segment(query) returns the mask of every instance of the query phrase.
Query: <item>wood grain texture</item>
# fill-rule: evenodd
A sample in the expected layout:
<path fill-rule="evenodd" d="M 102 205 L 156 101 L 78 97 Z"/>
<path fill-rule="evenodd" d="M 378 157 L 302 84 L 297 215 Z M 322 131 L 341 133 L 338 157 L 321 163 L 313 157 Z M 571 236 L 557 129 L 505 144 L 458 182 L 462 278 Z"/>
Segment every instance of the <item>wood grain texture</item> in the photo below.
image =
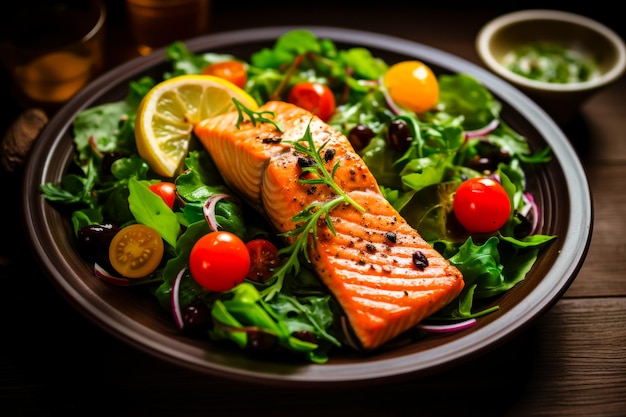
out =
<path fill-rule="evenodd" d="M 589 250 L 582 269 L 566 294 L 565 297 L 605 297 L 626 296 L 626 243 L 622 237 L 626 235 L 626 193 L 624 188 L 626 184 L 626 164 L 598 164 L 586 166 L 594 203 L 594 219 L 592 239 Z"/>

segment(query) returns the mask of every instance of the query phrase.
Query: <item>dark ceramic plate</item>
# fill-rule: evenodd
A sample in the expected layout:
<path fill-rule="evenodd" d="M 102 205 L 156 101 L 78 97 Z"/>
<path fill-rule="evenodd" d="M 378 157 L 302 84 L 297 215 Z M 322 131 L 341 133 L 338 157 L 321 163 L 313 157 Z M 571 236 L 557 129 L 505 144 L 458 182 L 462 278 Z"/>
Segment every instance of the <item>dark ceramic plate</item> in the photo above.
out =
<path fill-rule="evenodd" d="M 418 59 L 427 63 L 438 73 L 464 72 L 473 76 L 485 85 L 503 104 L 502 116 L 511 127 L 525 136 L 535 150 L 550 146 L 556 156 L 548 165 L 530 172 L 528 187 L 533 192 L 543 214 L 540 232 L 559 236 L 541 254 L 539 259 L 524 281 L 495 301 L 500 307 L 499 311 L 480 319 L 476 326 L 461 332 L 428 338 L 424 340 L 366 355 L 353 354 L 334 357 L 325 365 L 262 361 L 247 357 L 237 350 L 210 342 L 192 339 L 179 334 L 173 321 L 150 296 L 106 284 L 94 277 L 92 266 L 81 259 L 76 249 L 68 219 L 44 200 L 39 191 L 39 184 L 59 181 L 70 165 L 74 152 L 70 125 L 78 113 L 89 106 L 125 99 L 130 81 L 148 73 L 158 79 L 168 66 L 164 58 L 164 50 L 131 61 L 97 79 L 57 113 L 42 133 L 30 157 L 24 180 L 23 208 L 28 233 L 36 255 L 43 269 L 58 289 L 77 310 L 116 337 L 147 353 L 187 368 L 216 376 L 261 383 L 294 386 L 321 386 L 371 384 L 426 375 L 457 365 L 502 344 L 525 329 L 555 303 L 573 281 L 585 258 L 592 232 L 592 204 L 587 180 L 576 154 L 567 139 L 551 119 L 536 105 L 516 89 L 484 70 L 459 58 L 427 46 L 379 34 L 323 27 L 308 27 L 320 37 L 333 39 L 339 47 L 364 46 L 389 63 L 407 59 Z M 273 44 L 277 37 L 296 27 L 279 27 L 247 30 L 211 35 L 190 40 L 187 45 L 193 52 L 210 51 L 234 54 L 246 60 L 256 50 Z"/>

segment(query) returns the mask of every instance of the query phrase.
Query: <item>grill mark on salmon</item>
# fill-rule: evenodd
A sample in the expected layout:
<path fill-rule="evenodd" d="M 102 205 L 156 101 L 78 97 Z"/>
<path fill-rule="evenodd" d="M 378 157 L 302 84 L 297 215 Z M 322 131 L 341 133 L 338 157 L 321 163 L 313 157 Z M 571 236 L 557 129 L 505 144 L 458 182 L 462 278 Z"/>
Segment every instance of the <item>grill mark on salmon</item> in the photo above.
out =
<path fill-rule="evenodd" d="M 306 185 L 299 182 L 302 171 L 300 157 L 286 141 L 297 141 L 303 137 L 308 126 L 317 148 L 327 141 L 325 149 L 328 171 L 339 160 L 340 165 L 335 174 L 335 183 L 366 210 L 362 213 L 350 205 L 340 205 L 329 214 L 336 233 L 332 233 L 323 221 L 318 226 L 318 240 L 310 244 L 308 249 L 313 268 L 343 309 L 356 336 L 366 350 L 375 349 L 414 326 L 452 301 L 464 287 L 463 275 L 421 237 L 389 203 L 382 194 L 374 177 L 345 136 L 305 110 L 285 102 L 271 101 L 258 110 L 275 112 L 275 121 L 281 124 L 284 133 L 279 133 L 271 123 L 253 124 L 248 121 L 236 127 L 238 116 L 236 112 L 205 120 L 195 126 L 195 133 L 211 155 L 228 185 L 267 217 L 279 234 L 295 229 L 292 216 L 315 202 L 325 202 L 337 197 L 327 185 Z M 423 254 L 429 265 L 416 265 L 415 253 Z"/>

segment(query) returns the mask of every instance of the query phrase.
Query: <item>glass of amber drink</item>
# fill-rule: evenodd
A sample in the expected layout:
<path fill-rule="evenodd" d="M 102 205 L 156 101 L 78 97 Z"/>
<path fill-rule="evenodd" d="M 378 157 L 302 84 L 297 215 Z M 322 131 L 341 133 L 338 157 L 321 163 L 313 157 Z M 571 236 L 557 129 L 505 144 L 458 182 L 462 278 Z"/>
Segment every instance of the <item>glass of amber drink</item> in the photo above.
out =
<path fill-rule="evenodd" d="M 147 55 L 157 48 L 165 46 L 174 41 L 181 41 L 203 34 L 208 31 L 211 0 L 126 0 L 126 9 L 131 32 L 137 45 L 138 51 L 141 55 Z"/>
<path fill-rule="evenodd" d="M 106 9 L 101 0 L 78 1 L 66 0 L 48 0 L 50 1 L 26 2 L 23 6 L 17 5 L 8 22 L 6 33 L 3 37 L 1 57 L 12 83 L 12 91 L 22 107 L 39 107 L 49 112 L 54 112 L 90 82 L 103 69 L 104 45 L 104 36 Z"/>

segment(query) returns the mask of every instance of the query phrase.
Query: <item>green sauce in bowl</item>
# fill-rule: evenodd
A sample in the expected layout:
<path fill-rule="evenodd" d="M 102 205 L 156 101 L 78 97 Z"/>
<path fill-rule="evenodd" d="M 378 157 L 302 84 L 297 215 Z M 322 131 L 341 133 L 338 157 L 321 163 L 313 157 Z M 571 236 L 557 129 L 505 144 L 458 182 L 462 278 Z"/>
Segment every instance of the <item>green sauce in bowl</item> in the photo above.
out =
<path fill-rule="evenodd" d="M 534 43 L 520 46 L 507 54 L 503 60 L 503 64 L 514 73 L 533 80 L 551 83 L 559 83 L 564 84 L 586 82 L 599 75 L 598 66 L 593 57 L 581 51 L 558 44 L 548 43 Z"/>

